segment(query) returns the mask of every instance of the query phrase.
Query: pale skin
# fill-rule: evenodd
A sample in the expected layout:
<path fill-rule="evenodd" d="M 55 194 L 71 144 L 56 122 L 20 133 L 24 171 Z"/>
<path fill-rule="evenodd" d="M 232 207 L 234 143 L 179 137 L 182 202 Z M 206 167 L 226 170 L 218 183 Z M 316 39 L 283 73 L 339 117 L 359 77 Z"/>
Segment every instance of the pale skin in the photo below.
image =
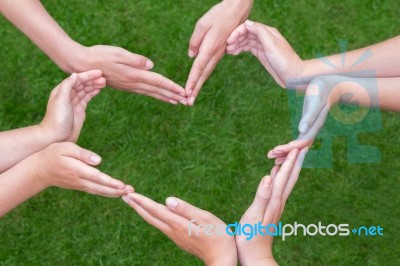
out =
<path fill-rule="evenodd" d="M 236 27 L 247 19 L 253 4 L 253 0 L 224 0 L 209 10 L 197 23 L 189 42 L 188 56 L 195 59 L 186 84 L 185 89 L 169 79 L 151 71 L 154 65 L 151 60 L 143 56 L 132 53 L 120 47 L 101 45 L 86 47 L 73 40 L 69 36 L 48 13 L 39 0 L 5 0 L 0 2 L 0 12 L 12 23 L 18 28 L 45 53 L 64 71 L 68 73 L 86 71 L 92 69 L 101 69 L 108 85 L 114 88 L 130 92 L 149 96 L 173 104 L 193 105 L 204 83 L 210 75 L 225 52 L 227 38 Z"/>
<path fill-rule="evenodd" d="M 281 34 L 277 29 L 263 24 L 247 20 L 233 31 L 227 41 L 227 46 L 226 50 L 228 54 L 236 55 L 242 52 L 250 52 L 259 59 L 259 60 L 280 86 L 285 88 L 290 87 L 290 83 L 292 79 L 298 79 L 307 84 L 315 77 L 323 75 L 342 75 L 367 78 L 377 78 L 400 77 L 400 68 L 397 66 L 400 59 L 400 54 L 392 51 L 397 51 L 400 44 L 400 36 L 363 48 L 352 51 L 347 51 L 345 55 L 345 61 L 342 65 L 342 54 L 329 55 L 325 59 L 329 60 L 335 67 L 330 66 L 319 59 L 302 60 L 289 43 Z M 366 55 L 364 60 L 358 61 L 364 53 Z M 359 73 L 354 74 L 355 70 Z"/>
<path fill-rule="evenodd" d="M 275 158 L 278 165 L 284 161 L 289 151 L 294 148 L 301 149 L 311 145 L 325 121 L 331 107 L 340 102 L 346 104 L 355 102 L 362 106 L 371 106 L 370 95 L 373 90 L 377 90 L 373 107 L 398 112 L 400 106 L 395 100 L 399 95 L 398 85 L 400 74 L 400 69 L 398 65 L 400 55 L 396 52 L 400 44 L 400 36 L 363 48 L 346 52 L 344 64 L 342 54 L 338 54 L 325 57 L 324 60 L 318 59 L 303 60 L 293 49 L 289 43 L 276 28 L 247 20 L 234 30 L 227 41 L 227 53 L 234 55 L 244 52 L 250 52 L 255 55 L 279 85 L 284 88 L 293 88 L 297 90 L 305 90 L 306 94 L 302 118 L 299 124 L 299 138 L 285 145 L 280 145 L 268 152 L 268 158 Z M 352 94 L 351 99 L 344 99 L 343 96 Z M 334 68 L 325 62 L 330 61 Z M 315 89 L 318 83 L 318 90 Z"/>
<path fill-rule="evenodd" d="M 49 187 L 53 186 L 66 189 L 80 190 L 92 194 L 110 197 L 118 197 L 133 191 L 132 187 L 99 171 L 94 166 L 101 164 L 101 157 L 93 152 L 84 149 L 74 144 L 78 139 L 85 117 L 85 111 L 88 104 L 93 97 L 98 94 L 105 85 L 105 81 L 100 70 L 94 70 L 82 73 L 73 74 L 54 89 L 51 94 L 44 119 L 39 125 L 0 133 L 0 142 L 3 147 L 0 151 L 1 162 L 0 187 L 0 217 L 4 215 L 25 201 Z"/>
<path fill-rule="evenodd" d="M 193 105 L 203 85 L 213 71 L 219 61 L 223 57 L 227 45 L 226 41 L 231 33 L 237 26 L 245 21 L 249 15 L 253 4 L 253 0 L 224 0 L 214 6 L 198 20 L 189 42 L 188 56 L 194 59 L 195 57 L 185 88 L 189 105 Z"/>
<path fill-rule="evenodd" d="M 39 0 L 4 0 L 0 2 L 0 12 L 12 23 L 19 29 L 60 67 L 64 71 L 68 73 L 87 71 L 93 69 L 101 69 L 108 85 L 114 88 L 134 93 L 146 95 L 173 104 L 187 104 L 186 96 L 184 88 L 162 75 L 149 71 L 153 68 L 154 64 L 151 60 L 143 56 L 132 53 L 122 48 L 113 46 L 101 45 L 86 47 L 73 40 L 69 36 L 48 13 Z"/>
<path fill-rule="evenodd" d="M 206 235 L 204 224 L 210 224 L 225 228 L 226 224 L 220 219 L 211 213 L 198 208 L 180 199 L 173 197 L 167 198 L 165 206 L 137 193 L 130 193 L 122 198 L 128 204 L 147 222 L 165 234 L 181 248 L 200 259 L 207 265 L 237 265 L 238 260 L 244 266 L 264 266 L 277 265 L 272 253 L 273 237 L 269 235 L 263 236 L 259 235 L 248 241 L 244 235 L 234 237 L 227 234 L 219 234 Z M 287 199 L 297 181 L 307 149 L 300 151 L 293 149 L 281 167 L 275 166 L 269 175 L 264 177 L 261 181 L 252 204 L 243 215 L 240 222 L 242 224 L 248 223 L 253 224 L 261 221 L 263 225 L 279 222 Z M 191 223 L 201 227 L 196 234 L 188 235 L 188 226 Z"/>

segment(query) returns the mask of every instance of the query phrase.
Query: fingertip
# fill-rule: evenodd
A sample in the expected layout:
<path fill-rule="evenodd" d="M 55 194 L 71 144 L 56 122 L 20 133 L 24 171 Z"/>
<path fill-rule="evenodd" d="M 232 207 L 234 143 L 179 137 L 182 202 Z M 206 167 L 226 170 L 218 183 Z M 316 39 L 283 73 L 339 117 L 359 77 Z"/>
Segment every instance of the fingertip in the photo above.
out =
<path fill-rule="evenodd" d="M 172 197 L 168 197 L 166 200 L 166 206 L 170 208 L 171 209 L 176 209 L 179 203 L 179 202 L 176 198 Z"/>
<path fill-rule="evenodd" d="M 189 49 L 188 54 L 188 55 L 190 58 L 194 58 L 196 54 L 195 53 L 192 49 Z"/>
<path fill-rule="evenodd" d="M 91 162 L 97 165 L 98 164 L 100 164 L 102 160 L 102 158 L 98 155 L 94 153 L 93 153 L 90 158 Z"/>
<path fill-rule="evenodd" d="M 147 59 L 145 65 L 146 69 L 150 70 L 151 69 L 154 67 L 154 64 L 151 60 Z"/>
<path fill-rule="evenodd" d="M 262 181 L 262 186 L 265 188 L 270 188 L 272 184 L 272 179 L 270 175 L 268 175 L 264 177 Z"/>
<path fill-rule="evenodd" d="M 246 20 L 245 23 L 246 26 L 253 26 L 254 24 L 254 22 L 250 20 Z"/>
<path fill-rule="evenodd" d="M 130 198 L 126 195 L 124 195 L 121 197 L 124 202 L 128 204 L 131 202 Z"/>

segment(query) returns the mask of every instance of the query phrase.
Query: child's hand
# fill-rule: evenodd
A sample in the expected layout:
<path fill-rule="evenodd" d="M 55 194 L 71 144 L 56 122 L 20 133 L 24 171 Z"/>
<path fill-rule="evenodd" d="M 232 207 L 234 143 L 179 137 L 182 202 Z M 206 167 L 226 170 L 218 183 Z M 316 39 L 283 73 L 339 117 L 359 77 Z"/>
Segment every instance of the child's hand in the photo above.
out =
<path fill-rule="evenodd" d="M 84 191 L 91 194 L 109 197 L 119 197 L 128 193 L 133 192 L 133 188 L 125 184 L 121 181 L 108 176 L 92 166 L 99 165 L 101 161 L 101 157 L 88 150 L 83 149 L 75 144 L 68 142 L 63 143 L 56 143 L 49 146 L 43 150 L 33 155 L 34 168 L 37 179 L 45 187 L 55 186 L 60 188 Z"/>
<path fill-rule="evenodd" d="M 288 80 L 299 77 L 303 68 L 303 62 L 283 36 L 279 32 L 277 29 L 258 23 L 256 23 L 248 20 L 236 28 L 231 34 L 227 41 L 228 46 L 225 51 L 229 54 L 236 55 L 244 51 L 250 52 L 259 59 L 266 69 L 280 86 L 286 88 Z"/>
<path fill-rule="evenodd" d="M 297 181 L 307 149 L 298 152 L 297 150 L 292 150 L 288 156 L 287 160 L 283 164 L 281 168 L 275 166 L 272 170 L 270 176 L 265 176 L 259 184 L 255 197 L 252 204 L 246 211 L 242 217 L 240 223 L 243 227 L 246 224 L 260 224 L 265 227 L 271 224 L 277 225 L 281 217 L 286 201 Z M 240 263 L 244 266 L 273 265 L 277 265 L 272 254 L 272 249 L 273 237 L 264 230 L 268 230 L 272 235 L 271 228 L 262 230 L 264 235 L 255 233 L 252 238 L 248 239 L 249 235 L 241 234 L 236 236 L 236 241 Z"/>
<path fill-rule="evenodd" d="M 349 77 L 335 76 L 323 76 L 312 79 L 306 90 L 303 107 L 303 113 L 298 127 L 299 135 L 297 139 L 292 141 L 287 144 L 277 146 L 268 152 L 267 156 L 270 160 L 275 158 L 275 164 L 278 165 L 282 164 L 285 160 L 288 153 L 293 149 L 301 149 L 311 146 L 325 122 L 331 107 L 341 100 L 342 93 L 341 89 L 343 82 L 350 79 Z"/>
<path fill-rule="evenodd" d="M 198 208 L 182 200 L 172 197 L 167 199 L 165 206 L 137 193 L 132 193 L 122 197 L 146 222 L 157 228 L 166 235 L 182 249 L 199 258 L 208 266 L 217 266 L 222 265 L 226 266 L 233 265 L 237 265 L 237 252 L 234 237 L 229 235 L 225 232 L 226 224 L 211 213 Z"/>
<path fill-rule="evenodd" d="M 62 141 L 76 142 L 78 138 L 84 122 L 86 114 L 85 112 L 87 105 L 94 96 L 98 94 L 105 85 L 106 81 L 102 76 L 102 72 L 99 70 L 92 70 L 77 74 L 73 74 L 56 87 L 51 93 L 47 108 L 46 114 L 40 125 L 46 135 L 53 139 L 54 142 L 64 142 Z"/>

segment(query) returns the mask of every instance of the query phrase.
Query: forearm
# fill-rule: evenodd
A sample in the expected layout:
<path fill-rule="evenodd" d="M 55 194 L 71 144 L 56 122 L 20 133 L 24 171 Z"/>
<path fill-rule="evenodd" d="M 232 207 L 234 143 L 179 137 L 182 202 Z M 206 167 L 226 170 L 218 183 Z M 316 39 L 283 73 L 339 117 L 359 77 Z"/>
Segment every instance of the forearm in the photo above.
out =
<path fill-rule="evenodd" d="M 400 56 L 400 36 L 398 36 L 388 40 L 363 48 L 339 54 L 328 56 L 323 59 L 312 59 L 304 61 L 301 77 L 308 77 L 312 79 L 312 77 L 324 75 L 338 74 L 345 75 L 346 71 L 350 76 L 359 77 L 375 77 L 379 78 L 392 77 L 396 77 L 400 76 L 400 70 L 399 66 Z"/>
<path fill-rule="evenodd" d="M 354 81 L 347 81 L 340 84 L 341 98 L 340 103 L 350 104 L 356 102 L 362 106 L 368 106 L 377 107 L 384 110 L 392 111 L 396 112 L 400 112 L 400 102 L 397 100 L 400 99 L 400 77 L 394 78 L 362 79 L 354 79 Z M 346 95 L 352 95 L 352 97 L 346 97 Z"/>
<path fill-rule="evenodd" d="M 37 125 L 33 126 L 2 132 L 0 132 L 0 159 L 0 173 L 4 172 L 29 156 L 45 148 L 54 142 L 53 136 L 46 136 L 40 126 Z"/>
<path fill-rule="evenodd" d="M 29 157 L 16 165 L 4 173 L 0 174 L 0 217 L 4 216 L 7 213 L 25 201 L 39 193 L 46 188 L 43 184 L 36 179 L 34 172 L 34 166 L 33 168 L 34 161 L 34 157 Z"/>
<path fill-rule="evenodd" d="M 73 70 L 71 55 L 74 55 L 82 46 L 70 38 L 65 32 L 49 14 L 39 0 L 2 0 L 0 3 L 0 12 L 13 24 L 20 30 L 34 43 L 58 65 L 62 69 L 67 72 L 72 72 Z"/>

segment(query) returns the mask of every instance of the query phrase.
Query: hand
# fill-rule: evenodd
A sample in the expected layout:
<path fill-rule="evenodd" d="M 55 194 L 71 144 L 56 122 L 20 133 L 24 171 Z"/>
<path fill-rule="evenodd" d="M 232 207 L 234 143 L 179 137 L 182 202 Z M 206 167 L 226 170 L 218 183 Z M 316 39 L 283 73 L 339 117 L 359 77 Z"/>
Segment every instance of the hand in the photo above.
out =
<path fill-rule="evenodd" d="M 302 117 L 299 123 L 298 129 L 300 133 L 297 139 L 286 144 L 277 146 L 268 152 L 267 157 L 271 159 L 275 158 L 275 164 L 280 165 L 285 160 L 288 153 L 293 149 L 301 149 L 311 146 L 325 122 L 331 107 L 340 101 L 342 93 L 341 88 L 342 82 L 351 79 L 347 77 L 335 76 L 322 76 L 313 79 L 307 87 L 304 100 Z"/>
<path fill-rule="evenodd" d="M 166 235 L 182 249 L 199 258 L 207 265 L 237 265 L 237 254 L 234 237 L 225 233 L 226 224 L 214 215 L 189 204 L 189 203 L 173 197 L 167 198 L 166 203 L 167 207 L 161 204 L 157 203 L 146 197 L 136 193 L 132 193 L 125 196 L 123 196 L 123 200 L 127 203 L 146 221 L 153 226 L 157 228 Z M 218 234 L 214 232 L 209 236 L 205 231 L 208 225 L 221 227 L 223 234 Z M 193 227 L 193 232 L 188 230 Z"/>
<path fill-rule="evenodd" d="M 127 186 L 121 181 L 108 176 L 92 166 L 98 165 L 101 161 L 101 157 L 94 153 L 84 149 L 72 143 L 57 143 L 49 146 L 43 150 L 33 155 L 34 169 L 37 180 L 42 184 L 44 188 L 54 186 L 65 189 L 78 190 L 97 195 L 108 197 L 118 197 L 134 191 L 131 186 Z"/>
<path fill-rule="evenodd" d="M 277 29 L 258 23 L 247 20 L 245 23 L 239 26 L 232 32 L 227 41 L 228 46 L 227 46 L 226 50 L 228 54 L 237 55 L 243 51 L 253 53 L 264 66 L 278 84 L 284 88 L 288 87 L 288 80 L 300 77 L 303 67 L 303 62 L 283 36 L 279 32 Z"/>
<path fill-rule="evenodd" d="M 187 104 L 185 92 L 183 88 L 172 81 L 159 74 L 149 71 L 154 65 L 152 61 L 140 55 L 134 54 L 122 48 L 112 46 L 100 45 L 89 47 L 85 47 L 81 46 L 77 53 L 77 58 L 73 62 L 75 70 L 80 71 L 91 69 L 101 69 L 108 85 L 114 88 L 134 93 L 146 95 L 160 100 L 174 104 L 180 103 L 185 105 Z"/>
<path fill-rule="evenodd" d="M 243 227 L 244 224 L 257 224 L 259 221 L 264 226 L 271 224 L 277 224 L 281 217 L 287 199 L 297 181 L 304 158 L 307 152 L 307 148 L 298 153 L 297 149 L 292 150 L 283 164 L 282 167 L 276 166 L 272 169 L 270 176 L 265 176 L 259 184 L 256 195 L 253 202 L 242 217 L 240 223 Z M 266 232 L 264 236 L 259 234 L 255 235 L 251 240 L 247 240 L 247 235 L 236 235 L 236 241 L 239 258 L 241 265 L 245 266 L 249 265 L 253 266 L 262 265 L 277 265 L 272 253 L 273 237 Z"/>
<path fill-rule="evenodd" d="M 99 70 L 93 70 L 77 74 L 73 74 L 56 87 L 52 92 L 48 103 L 46 115 L 43 120 L 39 125 L 44 132 L 45 136 L 52 136 L 53 142 L 64 142 L 62 141 L 76 142 L 80 134 L 86 115 L 85 111 L 88 104 L 93 97 L 98 94 L 105 85 L 106 81 L 102 76 L 102 72 Z"/>
<path fill-rule="evenodd" d="M 225 53 L 226 43 L 227 38 L 234 28 L 244 21 L 248 16 L 252 7 L 253 0 L 225 0 L 210 9 L 197 23 L 190 40 L 188 53 L 191 58 L 196 57 L 192 66 L 185 88 L 189 105 L 193 105 L 194 102 L 202 86 L 214 69 L 219 61 Z"/>

